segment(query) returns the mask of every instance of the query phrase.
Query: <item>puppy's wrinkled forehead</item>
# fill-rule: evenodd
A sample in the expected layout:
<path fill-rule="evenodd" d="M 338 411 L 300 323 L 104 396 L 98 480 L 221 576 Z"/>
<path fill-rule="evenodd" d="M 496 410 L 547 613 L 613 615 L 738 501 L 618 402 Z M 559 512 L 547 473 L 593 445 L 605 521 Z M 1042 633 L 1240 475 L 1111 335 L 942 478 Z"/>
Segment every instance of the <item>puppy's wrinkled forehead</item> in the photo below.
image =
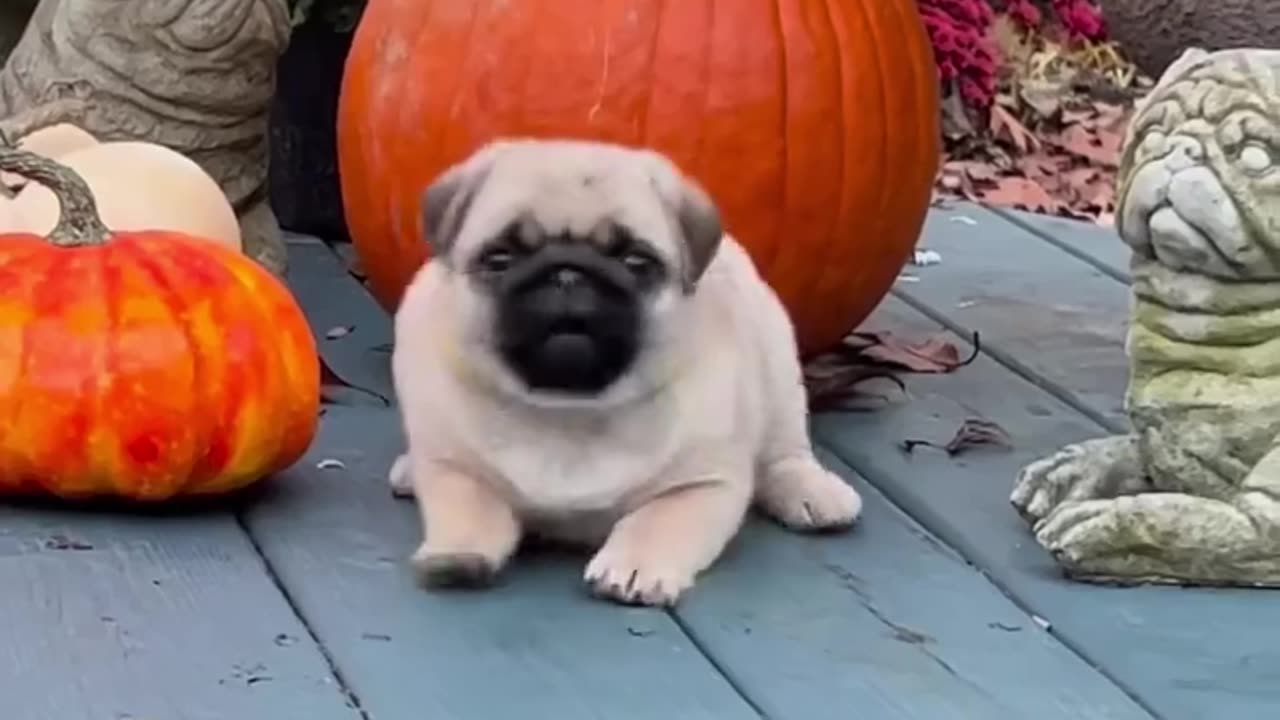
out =
<path fill-rule="evenodd" d="M 440 174 L 425 190 L 422 197 L 422 226 L 435 254 L 458 267 L 515 228 L 530 242 L 557 240 L 613 242 L 621 235 L 648 244 L 678 270 L 684 290 L 691 293 L 716 253 L 723 233 L 718 210 L 712 198 L 665 156 L 654 151 L 593 141 L 511 139 L 491 142 Z"/>
<path fill-rule="evenodd" d="M 513 226 L 520 228 L 521 239 L 532 244 L 565 237 L 603 243 L 611 241 L 610 228 L 621 226 L 666 251 L 674 251 L 672 228 L 650 168 L 639 155 L 627 149 L 563 143 L 509 145 L 496 153 L 472 206 L 467 227 L 458 249 L 464 252 Z"/>

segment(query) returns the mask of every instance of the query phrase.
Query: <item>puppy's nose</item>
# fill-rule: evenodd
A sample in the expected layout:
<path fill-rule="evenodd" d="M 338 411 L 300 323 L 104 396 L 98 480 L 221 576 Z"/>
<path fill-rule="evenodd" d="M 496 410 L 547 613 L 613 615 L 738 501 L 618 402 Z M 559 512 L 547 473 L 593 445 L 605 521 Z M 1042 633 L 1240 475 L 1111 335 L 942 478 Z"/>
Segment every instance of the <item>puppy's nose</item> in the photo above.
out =
<path fill-rule="evenodd" d="M 554 271 L 552 279 L 553 284 L 558 288 L 563 289 L 571 289 L 580 285 L 583 281 L 584 277 L 580 270 L 570 267 L 561 267 Z"/>

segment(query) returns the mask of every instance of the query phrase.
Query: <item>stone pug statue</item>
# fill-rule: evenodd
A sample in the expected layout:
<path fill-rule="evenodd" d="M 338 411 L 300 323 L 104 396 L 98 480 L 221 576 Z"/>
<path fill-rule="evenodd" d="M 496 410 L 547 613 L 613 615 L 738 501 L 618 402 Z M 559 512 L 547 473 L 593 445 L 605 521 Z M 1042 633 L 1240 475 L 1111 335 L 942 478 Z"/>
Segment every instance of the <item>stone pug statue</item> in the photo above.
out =
<path fill-rule="evenodd" d="M 1010 500 L 1069 575 L 1084 580 L 1124 583 L 1150 582 L 1219 585 L 1280 586 L 1280 167 L 1280 51 L 1251 50 L 1189 51 L 1169 67 L 1131 121 L 1120 171 L 1118 230 L 1132 250 L 1133 306 L 1127 346 L 1131 367 L 1126 402 L 1132 433 L 1074 444 L 1021 470 Z"/>
<path fill-rule="evenodd" d="M 42 0 L 0 75 L 0 142 L 11 144 L 36 129 L 61 122 L 74 122 L 101 140 L 141 140 L 171 147 L 197 162 L 218 181 L 239 215 L 245 252 L 280 276 L 287 265 L 282 234 L 267 197 L 269 104 L 275 92 L 277 60 L 287 47 L 291 26 L 286 0 Z"/>

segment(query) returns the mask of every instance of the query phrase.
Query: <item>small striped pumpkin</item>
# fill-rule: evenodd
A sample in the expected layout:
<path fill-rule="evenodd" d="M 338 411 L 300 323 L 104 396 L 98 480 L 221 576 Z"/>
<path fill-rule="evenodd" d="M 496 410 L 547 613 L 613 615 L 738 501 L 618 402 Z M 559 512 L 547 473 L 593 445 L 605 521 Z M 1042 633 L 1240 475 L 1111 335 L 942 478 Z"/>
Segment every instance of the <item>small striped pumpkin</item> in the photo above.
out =
<path fill-rule="evenodd" d="M 90 187 L 68 167 L 25 151 L 0 148 L 0 170 L 15 173 L 53 189 L 61 205 L 61 218 L 47 238 L 0 228 L 0 496 L 36 495 L 78 500 L 106 497 L 151 503 L 181 496 L 213 495 L 240 489 L 297 461 L 312 441 L 318 424 L 320 372 L 316 344 L 304 315 L 287 288 L 248 257 L 215 241 L 169 231 L 110 231 L 100 220 Z"/>

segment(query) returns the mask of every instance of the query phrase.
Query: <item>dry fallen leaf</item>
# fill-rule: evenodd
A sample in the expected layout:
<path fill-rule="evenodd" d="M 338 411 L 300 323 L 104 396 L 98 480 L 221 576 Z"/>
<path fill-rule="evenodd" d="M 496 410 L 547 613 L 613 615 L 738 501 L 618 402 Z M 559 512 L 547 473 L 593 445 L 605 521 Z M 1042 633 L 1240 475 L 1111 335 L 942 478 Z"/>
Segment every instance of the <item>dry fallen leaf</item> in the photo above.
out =
<path fill-rule="evenodd" d="M 1019 89 L 1018 97 L 1042 119 L 1050 119 L 1062 111 L 1063 94 L 1061 84 L 1050 82 L 1024 82 Z"/>
<path fill-rule="evenodd" d="M 958 139 L 972 136 L 976 131 L 958 94 L 951 94 L 944 98 L 941 105 L 941 121 L 943 138 Z"/>
<path fill-rule="evenodd" d="M 1077 108 L 1064 110 L 1061 116 L 1061 122 L 1065 125 L 1076 124 L 1093 120 L 1098 114 L 1096 109 L 1092 106 L 1087 108 Z"/>
<path fill-rule="evenodd" d="M 850 334 L 846 341 L 847 346 L 854 348 L 863 355 L 904 370 L 922 373 L 942 373 L 949 372 L 972 362 L 980 351 L 980 336 L 975 332 L 972 339 L 973 348 L 968 357 L 961 358 L 959 349 L 945 333 L 930 335 L 921 340 L 906 340 L 889 331 L 863 331 Z"/>
<path fill-rule="evenodd" d="M 976 190 L 971 180 L 964 172 L 956 170 L 948 165 L 944 165 L 936 184 L 941 189 L 966 198 L 971 198 L 975 196 Z"/>
<path fill-rule="evenodd" d="M 1034 148 L 1039 147 L 1040 142 L 1022 123 L 1000 104 L 993 104 L 990 113 L 991 120 L 990 128 L 994 137 L 998 139 L 1006 139 L 1013 144 L 1019 153 L 1025 153 Z"/>
<path fill-rule="evenodd" d="M 1127 123 L 1130 109 L 1113 103 L 1094 101 L 1092 107 L 1097 116 L 1097 126 L 1106 130 L 1123 132 L 1124 128 Z"/>
<path fill-rule="evenodd" d="M 1063 206 L 1062 201 L 1051 196 L 1040 183 L 1025 177 L 1010 176 L 1002 178 L 992 190 L 984 192 L 982 196 L 984 200 L 993 204 L 1034 212 L 1046 212 L 1055 215 Z"/>
<path fill-rule="evenodd" d="M 977 348 L 969 358 L 961 358 L 959 348 L 944 335 L 936 335 L 920 341 L 903 341 L 888 332 L 877 332 L 855 333 L 856 337 L 865 339 L 868 343 L 861 351 L 862 356 L 912 372 L 925 373 L 946 373 L 971 362 L 976 355 Z"/>
<path fill-rule="evenodd" d="M 1008 434 L 997 424 L 991 421 L 973 418 L 965 420 L 952 439 L 943 447 L 947 452 L 953 455 L 970 448 L 989 445 L 1007 448 L 1012 447 L 1012 442 Z"/>
<path fill-rule="evenodd" d="M 1117 133 L 1091 129 L 1082 124 L 1072 124 L 1059 133 L 1046 138 L 1049 142 L 1073 154 L 1091 161 L 1099 166 L 1113 169 L 1117 167 L 1121 150 L 1122 137 Z"/>
<path fill-rule="evenodd" d="M 994 422 L 976 418 L 971 418 L 963 421 L 953 437 L 944 445 L 939 445 L 931 441 L 923 440 L 906 440 L 901 443 L 902 450 L 909 453 L 917 447 L 934 447 L 942 450 L 952 457 L 971 449 L 986 446 L 994 446 L 1007 449 L 1012 447 L 1012 442 L 1006 431 Z"/>
<path fill-rule="evenodd" d="M 1001 171 L 990 163 L 975 161 L 951 161 L 943 164 L 938 183 L 940 187 L 968 200 L 980 200 L 984 189 L 991 187 L 1000 179 Z"/>
<path fill-rule="evenodd" d="M 947 164 L 947 167 L 962 173 L 971 180 L 978 182 L 988 182 L 997 180 L 999 174 L 997 169 L 986 163 L 974 161 L 954 161 Z"/>
<path fill-rule="evenodd" d="M 821 375 L 810 372 L 805 379 L 806 390 L 809 394 L 809 413 L 825 413 L 830 410 L 864 410 L 890 404 L 891 398 L 869 387 L 873 380 L 883 380 L 901 392 L 906 392 L 906 384 L 886 369 L 859 368 L 846 370 L 846 372 Z"/>
<path fill-rule="evenodd" d="M 961 359 L 959 349 L 944 336 L 933 336 L 920 341 L 903 341 L 887 331 L 851 333 L 838 349 L 815 358 L 804 366 L 805 382 L 811 409 L 816 412 L 829 409 L 846 408 L 866 398 L 865 384 L 872 380 L 885 380 L 905 392 L 905 386 L 894 372 L 947 373 L 973 361 L 979 352 L 979 338 L 975 333 L 973 354 Z"/>

